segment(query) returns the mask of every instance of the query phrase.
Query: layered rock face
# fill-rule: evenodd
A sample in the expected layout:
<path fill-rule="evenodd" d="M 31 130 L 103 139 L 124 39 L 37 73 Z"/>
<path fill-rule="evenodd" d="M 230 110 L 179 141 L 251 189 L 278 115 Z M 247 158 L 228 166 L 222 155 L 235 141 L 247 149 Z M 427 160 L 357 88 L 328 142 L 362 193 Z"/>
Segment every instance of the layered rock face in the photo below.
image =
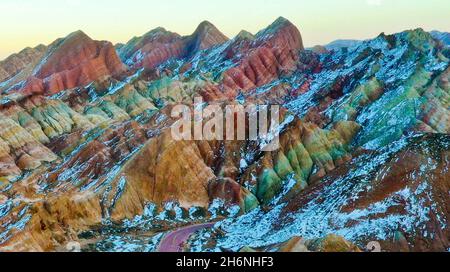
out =
<path fill-rule="evenodd" d="M 2 92 L 7 89 L 24 80 L 31 76 L 33 69 L 42 58 L 47 50 L 47 47 L 43 45 L 40 45 L 34 48 L 27 48 L 16 54 L 12 55 L 6 59 L 0 62 L 0 91 Z"/>
<path fill-rule="evenodd" d="M 228 41 L 228 38 L 217 29 L 214 25 L 207 21 L 203 21 L 191 36 L 184 38 L 187 45 L 189 54 L 192 54 L 196 52 L 210 48 L 216 45 L 220 45 Z"/>
<path fill-rule="evenodd" d="M 126 63 L 133 67 L 139 68 L 144 66 L 150 68 L 154 68 L 160 64 L 173 57 L 177 58 L 183 56 L 185 50 L 183 47 L 182 37 L 175 33 L 169 32 L 162 28 L 153 30 L 141 37 L 135 37 L 126 44 L 118 48 L 121 59 Z"/>
<path fill-rule="evenodd" d="M 40 94 L 51 95 L 67 89 L 83 86 L 102 77 L 107 76 L 118 77 L 125 73 L 127 68 L 120 60 L 113 46 L 110 42 L 95 41 L 82 32 L 77 31 L 62 39 L 60 39 L 49 45 L 44 54 L 36 54 L 34 61 L 28 63 L 32 64 L 30 72 L 22 77 L 23 82 L 15 82 L 16 86 L 8 82 L 9 92 L 14 91 L 24 94 Z"/>
<path fill-rule="evenodd" d="M 387 36 L 382 34 L 374 39 L 328 50 L 323 47 L 305 51 L 299 30 L 285 18 L 279 18 L 270 26 L 254 35 L 244 31 L 230 41 L 209 22 L 203 22 L 192 35 L 183 37 L 159 28 L 115 48 L 108 42 L 94 41 L 81 32 L 76 32 L 48 46 L 25 50 L 1 63 L 0 132 L 0 251 L 46 251 L 63 250 L 69 241 L 78 241 L 89 244 L 87 250 L 118 251 L 130 248 L 146 251 L 155 251 L 163 233 L 182 226 L 219 220 L 215 227 L 194 235 L 189 245 L 190 251 L 213 251 L 223 249 L 234 251 L 365 251 L 375 241 L 384 251 L 446 251 L 449 247 L 449 194 L 450 72 L 447 48 L 428 33 L 420 29 Z M 268 133 L 255 139 L 175 140 L 171 132 L 179 118 L 172 116 L 174 107 L 185 105 L 194 119 L 193 111 L 213 104 L 223 110 L 228 106 L 242 106 L 232 117 L 251 115 L 244 106 L 257 106 L 259 115 L 264 105 L 280 105 L 280 122 Z M 279 149 L 263 151 L 273 133 L 279 134 Z M 205 104 L 193 104 L 193 99 L 202 97 Z M 252 124 L 245 122 L 244 129 L 248 136 Z M 203 117 L 202 124 L 207 123 L 213 117 Z"/>
<path fill-rule="evenodd" d="M 153 69 L 170 59 L 178 59 L 188 57 L 197 52 L 226 42 L 229 39 L 223 34 L 213 25 L 210 22 L 204 21 L 198 27 L 192 35 L 183 37 L 177 34 L 167 31 L 163 28 L 158 28 L 147 33 L 141 37 L 135 37 L 126 44 L 122 45 L 118 48 L 119 53 L 123 61 L 132 67 L 136 69 L 142 68 Z"/>
<path fill-rule="evenodd" d="M 296 234 L 306 239 L 314 239 L 322 233 L 330 234 L 335 233 L 355 242 L 363 249 L 372 241 L 379 241 L 382 251 L 444 251 L 448 246 L 448 228 L 444 227 L 448 224 L 448 170 L 448 135 L 428 135 L 408 139 L 401 143 L 396 143 L 381 150 L 357 155 L 353 164 L 347 164 L 328 175 L 321 183 L 312 186 L 289 201 L 270 212 L 256 211 L 225 226 L 223 230 L 230 235 L 219 242 L 218 246 L 238 247 L 245 245 L 255 248 L 262 248 L 282 242 L 289 236 Z M 321 225 L 313 222 L 321 217 Z M 259 231 L 250 231 L 242 232 L 244 228 Z"/>
<path fill-rule="evenodd" d="M 375 39 L 347 49 L 342 49 L 335 52 L 320 52 L 318 57 L 308 52 L 300 55 L 299 73 L 292 77 L 293 81 L 278 87 L 270 85 L 246 96 L 247 100 L 283 103 L 304 120 L 325 128 L 336 127 L 348 139 L 352 139 L 349 132 L 361 129 L 352 143 L 353 160 L 324 173 L 319 183 L 309 182 L 308 187 L 291 200 L 288 191 L 280 196 L 278 202 L 271 202 L 272 208 L 256 211 L 221 228 L 228 235 L 216 246 L 237 249 L 243 246 L 262 248 L 276 244 L 295 234 L 306 239 L 314 239 L 323 234 L 334 233 L 356 243 L 364 250 L 370 241 L 380 241 L 382 251 L 444 251 L 448 247 L 447 206 L 444 195 L 448 193 L 448 142 L 448 90 L 446 86 L 448 70 L 448 59 L 437 48 L 442 48 L 429 34 L 419 29 L 391 36 L 382 35 Z M 418 133 L 432 133 L 436 135 L 409 138 L 405 136 Z M 258 231 L 242 235 L 244 229 L 254 229 Z M 291 189 L 296 182 L 286 183 L 285 188 Z M 322 224 L 314 224 L 315 218 L 322 218 Z M 403 67 L 401 72 L 394 72 L 397 67 Z M 360 153 L 364 149 L 374 151 Z M 355 167 L 352 171 L 347 167 Z"/>
<path fill-rule="evenodd" d="M 355 123 L 341 123 L 337 125 L 337 129 L 329 130 L 323 130 L 312 124 L 305 124 L 300 121 L 296 121 L 283 133 L 280 139 L 281 149 L 275 152 L 265 154 L 258 162 L 252 165 L 243 175 L 242 180 L 243 184 L 252 184 L 257 187 L 253 188 L 254 193 L 262 203 L 269 204 L 282 191 L 284 186 L 289 182 L 288 195 L 298 193 L 330 172 L 347 161 L 351 160 L 351 156 L 347 151 L 348 145 L 359 130 L 359 125 Z M 258 177 L 256 184 L 254 177 Z"/>
<path fill-rule="evenodd" d="M 43 55 L 47 49 L 45 45 L 40 45 L 34 48 L 27 48 L 16 54 L 12 55 L 6 59 L 0 62 L 0 81 L 6 81 L 10 79 L 20 73 L 25 69 L 42 58 Z"/>
<path fill-rule="evenodd" d="M 228 88 L 247 90 L 264 85 L 276 79 L 281 75 L 292 71 L 296 68 L 296 64 L 298 56 L 298 51 L 303 50 L 302 38 L 297 28 L 291 23 L 284 18 L 280 18 L 264 30 L 256 34 L 249 49 L 245 50 L 233 48 L 238 47 L 242 45 L 240 39 L 236 40 L 236 44 L 232 44 L 231 46 L 233 51 L 238 51 L 238 65 L 232 68 L 224 74 L 224 83 Z M 230 55 L 232 59 L 237 56 Z M 243 55 L 247 56 L 242 59 Z"/>
<path fill-rule="evenodd" d="M 41 164 L 51 162 L 56 160 L 57 156 L 48 149 L 16 122 L 2 114 L 0 114 L 0 140 L 2 164 L 0 177 L 7 180 L 13 180 L 19 177 L 23 171 L 27 171 L 34 170 L 41 166 Z"/>
<path fill-rule="evenodd" d="M 199 71 L 208 70 L 208 72 L 202 74 L 218 84 L 228 99 L 233 99 L 242 91 L 248 91 L 269 83 L 284 75 L 287 75 L 296 69 L 299 51 L 304 49 L 300 32 L 293 24 L 284 18 L 281 17 L 265 29 L 254 35 L 245 31 L 240 32 L 238 36 L 220 46 L 216 46 L 208 50 L 199 52 L 181 68 L 190 76 L 196 76 Z"/>

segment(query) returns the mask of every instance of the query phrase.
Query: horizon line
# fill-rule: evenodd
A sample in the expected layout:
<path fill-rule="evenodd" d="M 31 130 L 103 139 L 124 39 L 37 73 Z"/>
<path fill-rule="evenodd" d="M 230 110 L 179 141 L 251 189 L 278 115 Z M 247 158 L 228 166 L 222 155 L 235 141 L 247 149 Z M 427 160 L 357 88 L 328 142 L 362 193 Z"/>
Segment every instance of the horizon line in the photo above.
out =
<path fill-rule="evenodd" d="M 125 44 L 132 40 L 132 39 L 141 37 L 152 31 L 159 29 L 163 29 L 166 31 L 174 33 L 184 37 L 194 34 L 196 29 L 203 23 L 207 22 L 215 26 L 219 31 L 225 35 L 230 39 L 234 39 L 241 31 L 246 31 L 254 35 L 258 32 L 263 30 L 267 28 L 276 21 L 281 18 L 286 20 L 292 24 L 300 31 L 304 45 L 305 45 L 305 49 L 312 48 L 316 46 L 325 46 L 336 41 L 349 40 L 359 41 L 363 41 L 373 39 L 377 37 L 383 33 L 389 35 L 400 33 L 407 31 L 411 31 L 421 29 L 428 33 L 436 31 L 443 33 L 450 33 L 450 29 L 449 31 L 438 29 L 433 29 L 429 30 L 422 27 L 414 27 L 405 29 L 401 31 L 389 32 L 387 33 L 383 31 L 379 32 L 378 36 L 373 36 L 363 39 L 348 37 L 339 37 L 332 39 L 325 43 L 321 44 L 316 44 L 308 43 L 304 38 L 302 31 L 299 26 L 283 16 L 279 16 L 277 19 L 267 26 L 259 30 L 255 33 L 242 29 L 238 32 L 229 37 L 218 28 L 209 20 L 202 20 L 192 32 L 189 32 L 192 34 L 181 34 L 175 31 L 170 30 L 163 26 L 154 27 L 145 32 L 141 34 L 136 34 L 131 36 L 125 41 L 120 41 L 114 42 L 113 40 L 101 39 L 97 39 L 91 35 L 86 31 L 82 29 L 78 29 L 70 32 L 64 36 L 55 38 L 54 40 L 47 44 L 44 42 L 33 45 L 29 45 L 24 47 L 18 51 L 13 52 L 8 55 L 1 57 L 0 55 L 0 62 L 2 62 L 10 57 L 15 55 L 27 49 L 32 49 L 41 46 L 48 46 L 59 39 L 63 39 L 67 37 L 72 34 L 80 31 L 86 35 L 90 38 L 96 41 L 104 41 L 111 42 L 115 47 L 121 44 Z"/>

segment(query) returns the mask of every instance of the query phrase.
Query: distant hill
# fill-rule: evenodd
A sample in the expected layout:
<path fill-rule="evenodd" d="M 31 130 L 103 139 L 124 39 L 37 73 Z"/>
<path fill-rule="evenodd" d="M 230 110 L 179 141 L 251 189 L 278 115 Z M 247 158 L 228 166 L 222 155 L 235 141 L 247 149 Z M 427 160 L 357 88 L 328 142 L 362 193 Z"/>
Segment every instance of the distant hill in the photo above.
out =
<path fill-rule="evenodd" d="M 347 47 L 352 47 L 362 42 L 359 40 L 344 39 L 340 39 L 335 41 L 334 41 L 324 46 L 329 50 L 333 50 L 342 48 Z"/>
<path fill-rule="evenodd" d="M 449 45 L 450 45 L 450 33 L 446 32 L 432 31 L 429 33 L 436 39 L 441 40 L 444 44 Z"/>

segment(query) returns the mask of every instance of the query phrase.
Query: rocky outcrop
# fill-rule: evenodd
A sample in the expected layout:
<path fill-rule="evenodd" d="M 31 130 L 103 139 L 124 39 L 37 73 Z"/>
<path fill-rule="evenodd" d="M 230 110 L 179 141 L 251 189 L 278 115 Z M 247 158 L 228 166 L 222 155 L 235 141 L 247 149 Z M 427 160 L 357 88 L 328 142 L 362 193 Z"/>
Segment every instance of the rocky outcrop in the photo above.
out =
<path fill-rule="evenodd" d="M 16 54 L 14 54 L 4 60 L 0 62 L 0 93 L 8 90 L 31 76 L 34 68 L 44 56 L 47 49 L 47 47 L 43 45 L 40 45 L 34 48 L 27 48 Z"/>
<path fill-rule="evenodd" d="M 209 181 L 215 178 L 214 172 L 211 169 L 204 161 L 199 149 L 195 142 L 174 142 L 169 131 L 162 135 L 162 136 L 150 141 L 135 158 L 126 165 L 123 171 L 123 175 L 129 185 L 129 189 L 130 196 L 134 194 L 141 195 L 141 198 L 146 199 L 155 203 L 162 203 L 170 201 L 177 201 L 184 207 L 190 207 L 194 206 L 207 207 L 209 203 L 209 199 L 207 189 Z M 126 196 L 118 202 L 118 206 L 130 204 Z M 176 162 L 172 158 L 177 158 Z"/>
<path fill-rule="evenodd" d="M 372 149 L 383 146 L 401 138 L 406 133 L 413 131 L 448 133 L 445 123 L 449 114 L 445 108 L 447 92 L 445 83 L 448 72 L 448 59 L 439 50 L 434 52 L 432 48 L 439 48 L 439 44 L 427 33 L 420 29 L 389 36 L 383 34 L 373 40 L 365 41 L 354 47 L 344 50 L 322 54 L 325 61 L 321 63 L 308 62 L 316 67 L 302 77 L 297 78 L 292 84 L 305 86 L 296 99 L 291 99 L 286 103 L 286 107 L 308 120 L 322 126 L 342 120 L 353 121 L 363 125 L 363 129 L 356 145 Z M 402 73 L 391 73 L 392 69 L 399 66 L 406 67 Z M 417 54 L 417 60 L 411 61 L 412 54 Z M 427 62 L 432 62 L 437 65 L 428 66 Z M 439 102 L 435 102 L 437 95 Z M 298 96 L 296 91 L 293 96 Z"/>
<path fill-rule="evenodd" d="M 175 202 L 185 209 L 196 207 L 208 208 L 210 204 L 220 198 L 227 207 L 240 207 L 241 212 L 249 212 L 259 206 L 259 199 L 243 185 L 245 180 L 240 178 L 246 169 L 242 164 L 243 157 L 239 154 L 241 150 L 259 150 L 254 145 L 241 141 L 222 142 L 218 141 L 174 141 L 171 136 L 170 121 L 160 135 L 155 136 L 147 142 L 146 131 L 150 125 L 152 131 L 156 130 L 155 125 L 161 126 L 161 122 L 151 124 L 162 117 L 160 112 L 145 126 L 130 122 L 104 130 L 96 130 L 84 135 L 75 130 L 66 136 L 58 136 L 51 141 L 50 148 L 68 159 L 63 162 L 50 167 L 38 182 L 44 182 L 49 196 L 60 194 L 61 190 L 66 191 L 67 198 L 46 198 L 46 202 L 52 203 L 52 212 L 48 212 L 45 207 L 41 208 L 36 204 L 32 218 L 33 222 L 39 217 L 48 228 L 36 235 L 29 246 L 40 248 L 50 247 L 56 242 L 41 242 L 47 239 L 56 239 L 68 222 L 77 221 L 74 225 L 84 230 L 88 224 L 99 224 L 102 218 L 109 218 L 113 220 L 122 220 L 144 212 L 144 208 L 147 202 L 155 203 L 160 207 L 170 202 Z M 82 213 L 83 222 L 79 221 L 81 217 L 75 210 L 93 209 L 87 213 Z M 58 213 L 64 220 L 53 221 L 51 213 Z M 285 133 L 285 138 L 296 137 L 296 133 L 289 130 Z M 275 196 L 279 189 L 269 188 L 267 195 L 271 193 Z M 310 140 L 317 144 L 325 139 Z M 279 163 L 274 168 L 278 170 L 282 168 Z M 287 147 L 285 143 L 289 140 L 282 140 L 282 145 Z M 32 228 L 35 223 L 29 223 Z"/>
<path fill-rule="evenodd" d="M 266 84 L 277 79 L 281 76 L 291 74 L 296 69 L 300 51 L 304 49 L 302 39 L 299 30 L 290 22 L 284 18 L 279 18 L 270 26 L 254 35 L 246 31 L 241 31 L 235 38 L 210 49 L 197 52 L 179 69 L 191 77 L 196 76 L 200 72 L 203 77 L 219 84 L 224 97 L 231 100 L 236 98 L 241 91 L 246 92 Z M 201 71 L 209 71 L 203 74 Z"/>
<path fill-rule="evenodd" d="M 158 28 L 151 31 L 140 37 L 135 37 L 126 44 L 121 46 L 118 50 L 123 61 L 135 69 L 142 68 L 152 69 L 171 59 L 179 59 L 189 57 L 197 52 L 226 42 L 229 39 L 223 34 L 210 22 L 204 21 L 198 27 L 192 35 L 183 37 L 175 33 L 167 31 L 163 28 Z"/>
<path fill-rule="evenodd" d="M 28 171 L 35 170 L 43 164 L 57 160 L 57 156 L 39 142 L 30 134 L 18 124 L 2 114 L 0 116 L 0 159 L 1 157 L 0 178 L 5 178 L 11 180 L 11 178 L 17 178 L 21 173 L 21 171 Z"/>
<path fill-rule="evenodd" d="M 185 38 L 185 42 L 187 47 L 187 51 L 189 55 L 191 55 L 196 52 L 210 48 L 216 45 L 222 44 L 228 41 L 228 38 L 223 34 L 211 23 L 207 21 L 202 21 L 195 31 L 191 36 Z"/>
<path fill-rule="evenodd" d="M 243 187 L 235 181 L 229 178 L 222 178 L 210 182 L 208 186 L 208 193 L 211 202 L 217 199 L 221 199 L 225 201 L 225 204 L 230 205 L 238 205 L 243 213 L 248 212 L 256 208 L 259 204 L 259 202 L 255 196 L 249 191 Z"/>
<path fill-rule="evenodd" d="M 217 243 L 217 247 L 227 245 L 229 249 L 249 245 L 254 248 L 262 248 L 283 242 L 286 236 L 300 236 L 307 240 L 326 234 L 335 234 L 324 239 L 316 240 L 311 243 L 303 243 L 309 250 L 352 251 L 353 246 L 344 240 L 351 241 L 361 248 L 372 250 L 375 245 L 382 251 L 445 251 L 449 244 L 448 213 L 447 195 L 449 191 L 449 172 L 445 170 L 449 167 L 448 152 L 449 136 L 428 134 L 400 141 L 378 151 L 360 153 L 350 162 L 329 173 L 320 183 L 313 184 L 306 190 L 268 212 L 262 210 L 224 227 L 221 231 L 226 233 L 225 237 Z M 295 248 L 298 243 L 287 243 L 287 249 Z M 315 224 L 316 218 L 321 218 L 321 224 Z M 260 230 L 263 225 L 264 231 L 248 231 L 249 229 Z M 334 235 L 343 236 L 343 240 Z"/>
<path fill-rule="evenodd" d="M 60 91 L 85 85 L 99 78 L 107 75 L 116 76 L 120 76 L 126 71 L 126 67 L 122 63 L 117 55 L 113 46 L 110 42 L 94 41 L 81 31 L 78 31 L 71 34 L 64 39 L 60 39 L 50 45 L 45 55 L 34 69 L 32 76 L 26 80 L 19 89 L 20 92 L 27 94 L 44 94 L 49 95 L 57 93 Z"/>
<path fill-rule="evenodd" d="M 3 78 L 15 73 L 11 81 L 2 81 L 0 101 L 0 251 L 55 251 L 69 242 L 90 237 L 88 242 L 114 237 L 121 244 L 142 243 L 141 249 L 157 243 L 158 237 L 149 237 L 149 233 L 165 232 L 183 225 L 228 218 L 214 228 L 197 233 L 191 250 L 198 250 L 295 251 L 356 251 L 367 248 L 369 242 L 379 243 L 383 251 L 443 251 L 449 248 L 448 214 L 449 89 L 449 68 L 448 49 L 425 32 L 419 29 L 359 42 L 353 46 L 337 50 L 304 50 L 299 30 L 285 19 L 281 18 L 256 35 L 243 31 L 230 41 L 209 22 L 202 23 L 192 36 L 183 37 L 160 28 L 116 47 L 121 57 L 131 68 L 128 73 L 109 42 L 94 41 L 80 31 L 54 42 L 37 62 L 33 54 L 21 63 L 0 69 Z M 280 124 L 266 137 L 243 140 L 173 140 L 170 130 L 176 120 L 171 115 L 173 107 L 181 103 L 192 109 L 214 104 L 223 110 L 227 105 L 281 105 Z M 262 149 L 277 130 L 280 134 L 278 149 L 266 153 Z M 198 95 L 206 102 L 200 106 L 191 104 Z M 238 111 L 234 117 L 250 114 Z M 251 126 L 246 122 L 247 135 Z"/>
<path fill-rule="evenodd" d="M 24 71 L 28 70 L 30 73 L 30 68 L 32 69 L 33 65 L 34 65 L 42 58 L 45 53 L 47 49 L 45 45 L 40 45 L 34 48 L 27 48 L 23 50 L 16 54 L 10 56 L 4 60 L 0 62 L 0 82 L 7 81 L 21 73 L 27 73 Z"/>
<path fill-rule="evenodd" d="M 161 64 L 171 58 L 177 58 L 182 57 L 185 53 L 184 44 L 180 35 L 167 31 L 162 28 L 158 28 L 151 31 L 140 37 L 135 37 L 126 44 L 117 49 L 122 60 L 131 67 L 136 68 L 145 67 L 151 69 Z"/>
<path fill-rule="evenodd" d="M 47 99 L 42 96 L 32 96 L 22 101 L 23 106 L 40 126 L 45 135 L 50 139 L 67 133 L 70 133 L 75 130 L 88 130 L 94 127 L 92 123 L 84 116 L 73 110 L 60 100 Z"/>
<path fill-rule="evenodd" d="M 311 251 L 318 252 L 329 252 L 327 253 L 336 252 L 363 252 L 357 246 L 352 243 L 348 241 L 342 237 L 336 235 L 330 234 L 323 238 L 306 241 L 306 245 Z"/>
<path fill-rule="evenodd" d="M 48 136 L 43 131 L 41 126 L 38 121 L 34 119 L 28 111 L 22 107 L 18 102 L 11 101 L 0 106 L 0 112 L 5 116 L 6 116 L 14 121 L 30 133 L 35 139 L 44 144 L 48 144 L 49 140 Z"/>
<path fill-rule="evenodd" d="M 231 49 L 240 53 L 236 56 L 244 56 L 237 60 L 239 64 L 223 74 L 224 84 L 231 89 L 235 89 L 247 90 L 264 85 L 277 78 L 282 74 L 289 73 L 295 69 L 299 51 L 303 49 L 302 39 L 299 31 L 294 25 L 284 18 L 279 18 L 274 23 L 264 30 L 256 34 L 249 50 L 244 42 L 244 46 L 241 50 Z M 242 46 L 242 35 L 235 40 L 235 46 Z"/>
<path fill-rule="evenodd" d="M 359 130 L 359 125 L 351 122 L 342 123 L 336 126 L 335 130 L 325 131 L 310 123 L 303 123 L 299 119 L 290 125 L 280 138 L 280 142 L 281 148 L 275 152 L 267 153 L 256 163 L 253 164 L 243 175 L 241 180 L 242 184 L 248 184 L 260 201 L 265 204 L 269 204 L 283 189 L 288 182 L 290 187 L 288 189 L 291 194 L 295 194 L 303 190 L 311 184 L 322 178 L 328 173 L 334 170 L 338 166 L 351 159 L 351 155 L 348 152 L 348 145 Z"/>

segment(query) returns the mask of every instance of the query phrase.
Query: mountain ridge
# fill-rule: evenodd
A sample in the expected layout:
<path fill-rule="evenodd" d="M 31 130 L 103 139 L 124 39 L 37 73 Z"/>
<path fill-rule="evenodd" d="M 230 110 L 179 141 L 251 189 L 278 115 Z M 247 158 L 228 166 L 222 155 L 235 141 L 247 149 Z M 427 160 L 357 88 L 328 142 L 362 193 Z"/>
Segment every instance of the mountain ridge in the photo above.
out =
<path fill-rule="evenodd" d="M 120 251 L 124 248 L 143 251 L 155 251 L 164 234 L 187 225 L 217 222 L 215 226 L 192 235 L 185 245 L 188 251 L 284 251 L 307 250 L 315 251 L 364 250 L 369 242 L 378 241 L 385 251 L 446 251 L 450 246 L 449 168 L 450 132 L 450 61 L 445 47 L 429 33 L 419 29 L 389 35 L 383 34 L 342 50 L 304 50 L 301 31 L 286 19 L 280 18 L 255 35 L 245 32 L 232 39 L 225 39 L 208 23 L 203 23 L 195 35 L 181 37 L 160 27 L 117 47 L 106 41 L 96 41 L 79 31 L 52 43 L 43 57 L 24 74 L 35 72 L 26 92 L 20 90 L 0 92 L 0 251 L 55 251 L 74 241 L 80 242 L 86 251 Z M 177 141 L 172 137 L 171 128 L 179 120 L 171 115 L 175 106 L 182 104 L 193 110 L 199 107 L 193 103 L 195 97 L 219 107 L 257 105 L 258 115 L 268 105 L 280 105 L 280 123 L 275 129 L 280 132 L 279 149 L 268 152 L 263 150 L 267 139 Z M 251 126 L 246 121 L 245 130 L 250 132 Z"/>

